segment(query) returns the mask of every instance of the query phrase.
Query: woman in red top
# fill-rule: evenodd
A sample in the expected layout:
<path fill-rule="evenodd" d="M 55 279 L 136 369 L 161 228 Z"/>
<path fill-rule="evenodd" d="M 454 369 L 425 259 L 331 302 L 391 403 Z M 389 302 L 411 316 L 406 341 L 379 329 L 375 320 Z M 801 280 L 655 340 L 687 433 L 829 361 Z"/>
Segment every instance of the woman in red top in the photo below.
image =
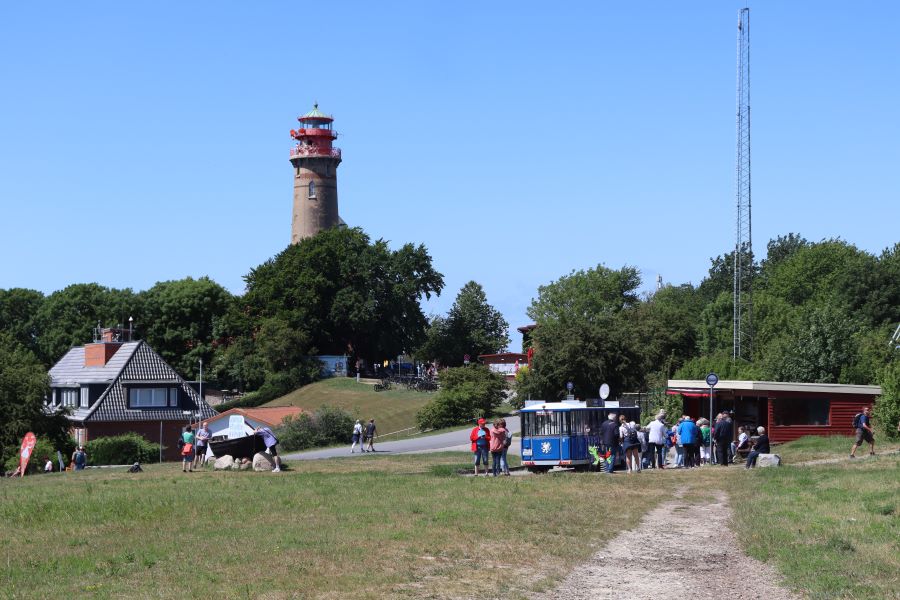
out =
<path fill-rule="evenodd" d="M 492 473 L 495 478 L 502 472 L 501 459 L 504 448 L 505 441 L 508 434 L 508 430 L 503 425 L 499 418 L 494 421 L 492 430 L 490 432 L 490 450 L 492 457 Z"/>

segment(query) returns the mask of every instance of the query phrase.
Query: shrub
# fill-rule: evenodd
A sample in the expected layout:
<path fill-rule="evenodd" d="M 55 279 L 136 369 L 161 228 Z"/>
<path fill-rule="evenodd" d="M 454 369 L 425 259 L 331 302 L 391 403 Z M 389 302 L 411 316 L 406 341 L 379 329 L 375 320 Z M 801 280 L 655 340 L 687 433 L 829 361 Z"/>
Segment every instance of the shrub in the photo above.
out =
<path fill-rule="evenodd" d="M 897 428 L 900 423 L 900 360 L 895 360 L 880 371 L 879 376 L 879 382 L 882 388 L 882 394 L 874 404 L 873 415 L 876 425 L 890 438 L 900 437 L 900 433 Z"/>
<path fill-rule="evenodd" d="M 57 451 L 52 442 L 44 438 L 38 438 L 34 447 L 26 470 L 26 474 L 31 474 L 42 472 L 45 464 L 47 456 L 52 460 L 54 467 L 54 471 L 58 470 Z M 7 471 L 15 470 L 19 464 L 19 454 L 18 451 L 6 460 L 4 466 Z M 60 448 L 65 464 L 68 464 L 68 460 L 70 455 L 66 455 L 65 448 Z"/>
<path fill-rule="evenodd" d="M 439 428 L 465 423 L 475 418 L 490 416 L 504 400 L 504 391 L 508 388 L 504 377 L 480 365 L 447 369 L 441 372 L 439 376 L 441 388 L 436 397 L 417 414 L 417 423 L 420 429 Z"/>
<path fill-rule="evenodd" d="M 287 451 L 291 451 L 346 442 L 351 434 L 355 421 L 353 416 L 342 410 L 334 407 L 322 406 L 313 413 L 302 413 L 292 418 L 288 417 L 276 431 L 280 447 Z"/>
<path fill-rule="evenodd" d="M 146 463 L 158 460 L 160 452 L 159 444 L 150 442 L 136 433 L 128 433 L 123 435 L 97 438 L 88 442 L 85 446 L 89 465 L 95 465 L 130 464 L 136 462 Z"/>

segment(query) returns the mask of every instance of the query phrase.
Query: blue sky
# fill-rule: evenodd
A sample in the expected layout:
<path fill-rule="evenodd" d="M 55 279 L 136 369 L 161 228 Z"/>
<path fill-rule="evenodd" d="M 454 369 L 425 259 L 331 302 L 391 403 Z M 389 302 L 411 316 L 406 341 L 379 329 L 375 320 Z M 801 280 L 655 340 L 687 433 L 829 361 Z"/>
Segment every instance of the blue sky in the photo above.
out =
<path fill-rule="evenodd" d="M 426 244 L 447 287 L 425 310 L 444 313 L 465 281 L 476 279 L 513 327 L 526 323 L 525 310 L 539 287 L 577 268 L 634 265 L 642 271 L 645 289 L 653 289 L 657 273 L 670 283 L 700 282 L 713 256 L 729 251 L 734 242 L 735 54 L 738 1 L 686 2 L 580 2 L 561 5 L 503 2 L 9 3 L 0 8 L 0 213 L 2 217 L 0 288 L 29 287 L 48 293 L 79 281 L 144 290 L 156 281 L 208 275 L 234 292 L 242 292 L 244 273 L 286 247 L 290 236 L 292 180 L 289 131 L 316 100 L 334 119 L 344 160 L 338 171 L 341 216 L 378 239 Z M 769 238 L 794 231 L 812 240 L 839 236 L 875 253 L 898 241 L 900 61 L 900 5 L 892 2 L 755 2 L 751 4 L 754 246 L 762 253 Z"/>

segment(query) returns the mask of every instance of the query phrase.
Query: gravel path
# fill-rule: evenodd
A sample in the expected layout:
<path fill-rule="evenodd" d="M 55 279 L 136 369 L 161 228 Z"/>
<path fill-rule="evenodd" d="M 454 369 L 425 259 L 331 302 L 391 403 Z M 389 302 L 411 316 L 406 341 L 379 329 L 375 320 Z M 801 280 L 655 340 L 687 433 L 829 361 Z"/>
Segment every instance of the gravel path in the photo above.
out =
<path fill-rule="evenodd" d="M 708 598 L 735 600 L 763 599 L 770 600 L 792 600 L 798 597 L 779 585 L 779 577 L 773 568 L 752 558 L 737 550 L 735 538 L 729 527 L 730 511 L 724 493 L 720 493 L 715 500 L 707 504 L 693 504 L 680 500 L 665 503 L 647 514 L 636 529 L 622 532 L 585 564 L 577 567 L 556 589 L 533 598 L 600 599 L 652 598 L 672 597 L 701 599 Z"/>

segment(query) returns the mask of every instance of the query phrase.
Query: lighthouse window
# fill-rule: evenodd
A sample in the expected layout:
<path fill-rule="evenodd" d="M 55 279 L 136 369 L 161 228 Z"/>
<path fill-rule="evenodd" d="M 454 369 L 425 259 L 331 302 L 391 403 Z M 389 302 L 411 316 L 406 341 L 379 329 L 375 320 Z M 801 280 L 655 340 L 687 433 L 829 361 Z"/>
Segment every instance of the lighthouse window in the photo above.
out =
<path fill-rule="evenodd" d="M 308 188 L 308 197 L 311 198 L 315 198 L 316 196 L 316 191 L 315 182 L 310 182 Z"/>

